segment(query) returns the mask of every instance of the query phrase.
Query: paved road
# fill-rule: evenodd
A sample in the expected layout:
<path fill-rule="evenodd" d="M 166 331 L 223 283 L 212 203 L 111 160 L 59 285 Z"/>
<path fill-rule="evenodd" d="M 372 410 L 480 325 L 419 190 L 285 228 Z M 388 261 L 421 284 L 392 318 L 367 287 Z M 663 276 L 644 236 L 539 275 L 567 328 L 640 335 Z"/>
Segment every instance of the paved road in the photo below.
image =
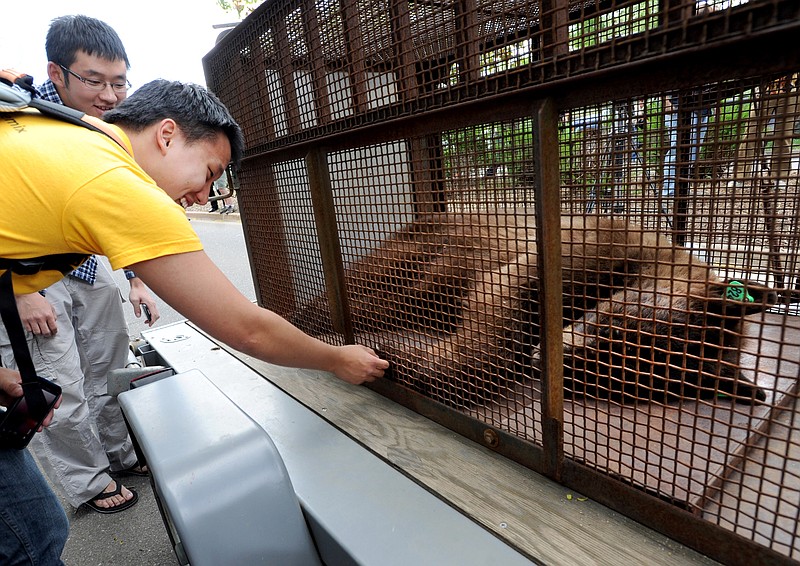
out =
<path fill-rule="evenodd" d="M 68 566 L 149 566 L 174 565 L 178 563 L 173 552 L 156 505 L 148 478 L 132 477 L 124 480 L 124 484 L 137 490 L 140 496 L 139 504 L 130 509 L 113 515 L 102 515 L 84 508 L 76 511 L 62 499 L 70 521 L 70 536 L 62 558 Z M 209 255 L 247 297 L 251 299 L 255 298 L 249 264 L 240 223 L 236 219 L 236 215 L 222 217 L 212 214 L 191 214 L 193 224 Z M 146 325 L 134 318 L 130 306 L 126 304 L 125 309 L 131 335 L 136 337 Z M 162 302 L 160 325 L 176 322 L 184 318 Z M 121 272 L 115 272 L 120 287 L 127 291 L 127 285 Z"/>
<path fill-rule="evenodd" d="M 236 214 L 223 216 L 211 213 L 190 213 L 193 225 L 201 239 L 207 254 L 248 299 L 255 300 L 255 293 L 241 225 Z M 134 317 L 132 308 L 126 303 L 124 309 L 130 335 L 135 337 L 148 328 L 141 320 Z M 160 326 L 179 321 L 185 318 L 165 303 L 159 300 L 160 320 L 156 325 Z M 113 275 L 126 297 L 129 288 L 122 271 L 118 270 Z M 211 302 L 215 297 L 208 297 Z"/>

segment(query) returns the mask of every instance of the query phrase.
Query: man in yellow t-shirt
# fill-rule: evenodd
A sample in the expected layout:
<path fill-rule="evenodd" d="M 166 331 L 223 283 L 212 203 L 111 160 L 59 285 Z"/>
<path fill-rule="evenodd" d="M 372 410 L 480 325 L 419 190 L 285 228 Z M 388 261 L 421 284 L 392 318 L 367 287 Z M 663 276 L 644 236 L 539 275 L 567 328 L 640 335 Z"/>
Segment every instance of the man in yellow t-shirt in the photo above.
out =
<path fill-rule="evenodd" d="M 104 135 L 41 115 L 35 109 L 6 117 L 6 136 L 0 139 L 3 149 L 0 159 L 4 185 L 14 193 L 7 203 L 7 213 L 0 221 L 0 242 L 3 257 L 12 259 L 61 253 L 67 248 L 74 252 L 91 254 L 103 250 L 115 270 L 159 256 L 202 250 L 202 245 L 191 227 L 182 207 L 161 190 L 129 154 L 134 152 L 130 139 L 124 136 L 125 149 Z M 45 287 L 62 276 L 51 271 L 28 277 L 14 276 L 15 294 Z M 207 169 L 203 178 L 221 172 L 227 163 L 214 161 Z M 85 158 L 77 160 L 76 147 Z M 50 159 L 42 159 L 43 153 L 51 154 Z"/>
<path fill-rule="evenodd" d="M 35 111 L 0 114 L 0 203 L 0 257 L 18 259 L 65 252 L 107 255 L 113 268 L 130 268 L 162 299 L 215 338 L 253 357 L 280 365 L 330 371 L 348 383 L 359 384 L 380 378 L 389 365 L 370 349 L 359 345 L 333 346 L 308 336 L 279 316 L 248 301 L 208 258 L 181 207 L 207 203 L 211 183 L 220 177 L 230 162 L 237 166 L 243 151 L 242 131 L 216 96 L 199 86 L 159 80 L 144 85 L 103 118 L 116 126 L 128 153 L 108 136 L 38 115 Z M 14 450 L 0 449 L 0 494 L 28 494 L 34 479 L 16 470 L 30 472 L 30 465 L 20 464 Z M 13 277 L 15 293 L 31 293 L 47 286 L 62 277 L 57 271 Z M 0 367 L 0 405 L 22 395 L 19 372 Z M 13 507 L 21 501 L 3 501 Z"/>

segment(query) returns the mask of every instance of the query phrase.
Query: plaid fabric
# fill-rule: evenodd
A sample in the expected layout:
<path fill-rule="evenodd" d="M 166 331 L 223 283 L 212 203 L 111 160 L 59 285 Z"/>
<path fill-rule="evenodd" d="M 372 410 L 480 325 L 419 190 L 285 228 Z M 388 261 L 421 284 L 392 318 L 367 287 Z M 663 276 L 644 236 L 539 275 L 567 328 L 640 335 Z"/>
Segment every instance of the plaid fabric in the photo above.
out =
<path fill-rule="evenodd" d="M 84 281 L 92 285 L 96 282 L 98 264 L 96 257 L 92 254 L 86 261 L 69 274 L 71 276 Z"/>
<path fill-rule="evenodd" d="M 49 79 L 41 85 L 37 87 L 42 99 L 47 100 L 51 102 L 59 104 L 63 104 L 63 102 L 58 94 L 55 86 L 53 82 Z"/>
<path fill-rule="evenodd" d="M 82 265 L 68 275 L 93 285 L 96 280 L 96 276 L 98 264 L 95 256 L 90 256 Z M 49 79 L 37 88 L 43 100 L 47 100 L 54 103 L 63 104 L 54 84 L 50 79 Z"/>

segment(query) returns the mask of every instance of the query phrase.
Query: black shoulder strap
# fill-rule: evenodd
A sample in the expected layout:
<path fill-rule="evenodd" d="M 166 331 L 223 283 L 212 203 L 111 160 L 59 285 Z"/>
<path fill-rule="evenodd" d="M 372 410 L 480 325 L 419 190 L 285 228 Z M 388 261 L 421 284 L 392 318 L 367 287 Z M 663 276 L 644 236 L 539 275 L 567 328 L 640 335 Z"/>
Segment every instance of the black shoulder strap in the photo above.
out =
<path fill-rule="evenodd" d="M 23 382 L 31 381 L 36 373 L 27 345 L 27 341 L 17 308 L 10 268 L 0 275 L 0 315 L 5 326 L 12 349 L 15 360 Z"/>
<path fill-rule="evenodd" d="M 77 268 L 88 256 L 87 254 L 73 253 L 65 253 L 63 254 L 55 254 L 23 259 L 16 259 L 0 258 L 0 270 L 4 270 L 11 271 L 19 275 L 32 275 L 42 271 L 58 271 L 65 275 Z"/>
<path fill-rule="evenodd" d="M 21 275 L 31 275 L 43 270 L 56 270 L 65 275 L 80 265 L 88 256 L 81 254 L 57 254 L 35 258 L 14 260 L 0 257 L 0 268 L 5 270 L 0 277 L 0 317 L 6 328 L 15 360 L 23 382 L 32 381 L 36 374 L 35 369 L 28 349 L 26 336 L 20 320 L 13 289 L 12 272 Z"/>

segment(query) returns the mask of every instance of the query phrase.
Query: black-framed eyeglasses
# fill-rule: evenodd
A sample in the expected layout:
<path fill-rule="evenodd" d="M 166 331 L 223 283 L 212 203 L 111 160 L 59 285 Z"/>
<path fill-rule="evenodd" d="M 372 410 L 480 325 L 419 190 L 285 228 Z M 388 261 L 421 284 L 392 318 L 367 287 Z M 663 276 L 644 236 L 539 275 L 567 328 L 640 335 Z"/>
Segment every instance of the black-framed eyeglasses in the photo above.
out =
<path fill-rule="evenodd" d="M 81 76 L 64 66 L 59 64 L 60 67 L 83 83 L 88 88 L 93 91 L 100 92 L 106 89 L 109 84 L 113 91 L 119 93 L 125 93 L 131 88 L 131 84 L 127 79 L 124 83 L 114 82 L 109 82 L 92 79 L 88 79 Z"/>

